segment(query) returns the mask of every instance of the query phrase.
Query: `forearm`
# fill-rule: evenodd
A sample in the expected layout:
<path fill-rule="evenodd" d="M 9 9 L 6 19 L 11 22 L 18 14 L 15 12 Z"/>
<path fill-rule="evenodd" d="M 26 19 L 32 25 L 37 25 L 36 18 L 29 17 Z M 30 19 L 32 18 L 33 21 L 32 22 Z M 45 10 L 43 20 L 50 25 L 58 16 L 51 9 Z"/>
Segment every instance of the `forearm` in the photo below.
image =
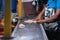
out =
<path fill-rule="evenodd" d="M 41 12 L 38 13 L 40 14 L 36 17 L 40 17 L 43 16 L 45 11 L 45 6 Z"/>
<path fill-rule="evenodd" d="M 50 23 L 55 21 L 59 18 L 60 14 L 60 9 L 57 9 L 55 15 L 54 15 L 49 18 L 42 20 L 41 20 L 37 22 L 44 23 L 48 23 L 46 22 Z"/>
<path fill-rule="evenodd" d="M 39 23 L 50 23 L 56 21 L 59 17 L 60 19 L 59 15 L 60 17 L 60 9 L 57 9 L 55 15 L 54 15 L 49 18 L 37 21 Z"/>
<path fill-rule="evenodd" d="M 37 21 L 37 22 L 44 23 L 50 23 L 56 21 L 56 20 L 58 17 L 58 15 L 56 15 L 52 16 L 51 18 L 49 18 L 42 20 Z"/>

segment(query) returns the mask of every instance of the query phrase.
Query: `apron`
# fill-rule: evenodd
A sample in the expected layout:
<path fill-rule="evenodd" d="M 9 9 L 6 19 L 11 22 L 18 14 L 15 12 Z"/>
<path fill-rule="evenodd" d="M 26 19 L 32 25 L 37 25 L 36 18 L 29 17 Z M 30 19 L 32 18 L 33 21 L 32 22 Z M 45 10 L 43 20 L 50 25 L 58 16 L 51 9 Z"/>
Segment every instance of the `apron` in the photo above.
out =
<path fill-rule="evenodd" d="M 57 22 L 52 22 L 54 23 L 44 23 L 45 29 L 48 30 L 57 30 L 58 26 L 57 28 L 58 24 Z M 55 10 L 52 8 L 45 8 L 45 14 L 44 18 L 46 19 L 51 17 L 51 16 L 55 15 Z"/>

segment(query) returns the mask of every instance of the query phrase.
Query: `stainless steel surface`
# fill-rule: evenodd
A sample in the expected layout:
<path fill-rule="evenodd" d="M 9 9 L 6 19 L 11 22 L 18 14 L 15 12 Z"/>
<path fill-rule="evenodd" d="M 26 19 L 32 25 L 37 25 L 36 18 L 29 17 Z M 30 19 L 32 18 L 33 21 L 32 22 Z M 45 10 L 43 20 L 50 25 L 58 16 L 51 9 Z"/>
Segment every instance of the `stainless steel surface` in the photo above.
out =
<path fill-rule="evenodd" d="M 23 28 L 19 28 L 19 25 L 18 27 L 19 24 L 17 25 L 11 36 L 15 38 L 13 39 L 11 40 L 48 40 L 47 36 L 46 35 L 44 30 L 40 24 L 32 24 L 34 23 L 30 24 L 22 23 L 26 26 Z"/>

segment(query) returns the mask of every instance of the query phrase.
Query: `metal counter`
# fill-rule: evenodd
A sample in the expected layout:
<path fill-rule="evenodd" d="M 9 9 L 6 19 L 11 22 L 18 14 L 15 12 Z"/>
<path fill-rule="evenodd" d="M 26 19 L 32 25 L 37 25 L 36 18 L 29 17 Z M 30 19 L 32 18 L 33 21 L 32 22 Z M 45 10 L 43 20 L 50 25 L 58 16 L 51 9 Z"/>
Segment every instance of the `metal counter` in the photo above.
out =
<path fill-rule="evenodd" d="M 33 24 L 22 23 L 26 26 L 23 28 L 19 28 L 19 26 L 17 26 L 21 23 L 18 23 L 11 36 L 14 37 L 12 40 L 48 40 L 48 39 L 44 30 L 42 24 L 34 24 L 32 23 Z"/>

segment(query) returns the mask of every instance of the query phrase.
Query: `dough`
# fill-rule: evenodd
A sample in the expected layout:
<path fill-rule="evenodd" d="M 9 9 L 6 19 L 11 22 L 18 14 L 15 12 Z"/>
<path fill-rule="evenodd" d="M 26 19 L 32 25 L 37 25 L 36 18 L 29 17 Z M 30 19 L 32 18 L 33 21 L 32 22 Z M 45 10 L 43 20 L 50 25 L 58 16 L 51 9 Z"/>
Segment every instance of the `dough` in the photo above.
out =
<path fill-rule="evenodd" d="M 24 28 L 26 26 L 23 24 L 19 24 L 19 28 Z"/>
<path fill-rule="evenodd" d="M 30 20 L 26 20 L 23 22 L 28 23 L 36 23 L 36 21 Z"/>

